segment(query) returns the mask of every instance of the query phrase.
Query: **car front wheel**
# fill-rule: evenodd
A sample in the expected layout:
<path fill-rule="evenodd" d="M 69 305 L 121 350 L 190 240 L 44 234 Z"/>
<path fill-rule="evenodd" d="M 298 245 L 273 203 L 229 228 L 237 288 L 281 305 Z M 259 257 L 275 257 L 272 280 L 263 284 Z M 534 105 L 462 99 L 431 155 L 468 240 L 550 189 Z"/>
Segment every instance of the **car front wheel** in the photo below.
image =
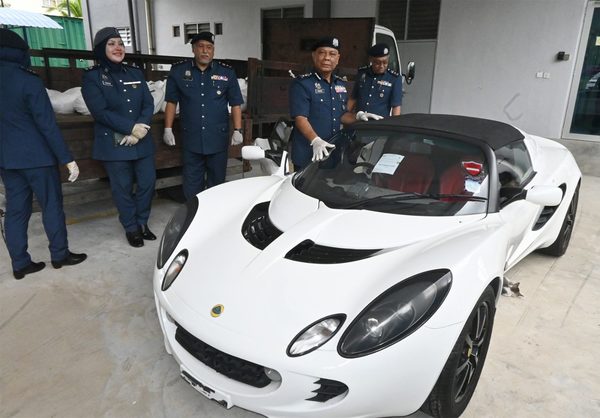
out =
<path fill-rule="evenodd" d="M 420 409 L 434 417 L 443 418 L 457 417 L 461 415 L 470 401 L 482 371 L 490 342 L 495 312 L 495 293 L 489 285 L 483 293 L 472 311 L 431 393 Z"/>

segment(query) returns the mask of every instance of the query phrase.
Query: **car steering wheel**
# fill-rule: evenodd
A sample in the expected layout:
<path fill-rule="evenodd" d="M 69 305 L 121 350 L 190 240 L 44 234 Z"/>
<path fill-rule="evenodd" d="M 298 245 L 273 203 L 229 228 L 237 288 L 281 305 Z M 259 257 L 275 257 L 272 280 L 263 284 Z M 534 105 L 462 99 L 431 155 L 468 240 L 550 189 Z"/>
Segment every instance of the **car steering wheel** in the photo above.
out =
<path fill-rule="evenodd" d="M 365 167 L 368 169 L 363 172 L 367 175 L 370 175 L 372 171 L 372 170 L 375 166 L 373 164 L 366 162 L 358 162 L 354 165 L 354 169 L 353 170 L 359 167 Z"/>

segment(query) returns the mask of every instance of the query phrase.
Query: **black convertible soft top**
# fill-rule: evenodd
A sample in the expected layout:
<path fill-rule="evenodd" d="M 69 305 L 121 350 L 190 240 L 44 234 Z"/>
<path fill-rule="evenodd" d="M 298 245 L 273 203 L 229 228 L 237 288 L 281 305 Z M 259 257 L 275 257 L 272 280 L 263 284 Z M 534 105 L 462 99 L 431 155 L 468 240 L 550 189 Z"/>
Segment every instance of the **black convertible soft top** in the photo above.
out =
<path fill-rule="evenodd" d="M 510 143 L 525 138 L 519 130 L 512 126 L 502 122 L 486 119 L 456 115 L 436 114 L 423 114 L 415 113 L 404 115 L 389 117 L 379 121 L 372 121 L 364 125 L 369 127 L 394 128 L 402 128 L 423 130 L 428 132 L 451 135 L 486 143 L 494 150 L 496 150 Z"/>

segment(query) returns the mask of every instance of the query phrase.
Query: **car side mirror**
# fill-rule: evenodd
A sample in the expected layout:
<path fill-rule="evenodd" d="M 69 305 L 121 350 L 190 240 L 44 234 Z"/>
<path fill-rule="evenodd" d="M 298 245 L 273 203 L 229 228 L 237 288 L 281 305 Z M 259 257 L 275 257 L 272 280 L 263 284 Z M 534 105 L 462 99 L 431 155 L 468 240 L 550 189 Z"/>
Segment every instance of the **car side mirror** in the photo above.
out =
<path fill-rule="evenodd" d="M 252 145 L 244 145 L 241 150 L 242 158 L 246 160 L 257 161 L 265 158 L 265 151 L 258 146 Z"/>
<path fill-rule="evenodd" d="M 529 202 L 543 206 L 555 206 L 559 205 L 563 197 L 563 193 L 562 189 L 556 186 L 536 186 L 526 191 L 525 200 Z"/>
<path fill-rule="evenodd" d="M 415 76 L 415 63 L 411 61 L 407 65 L 407 70 L 405 75 L 404 73 L 405 80 L 407 84 L 411 84 Z"/>

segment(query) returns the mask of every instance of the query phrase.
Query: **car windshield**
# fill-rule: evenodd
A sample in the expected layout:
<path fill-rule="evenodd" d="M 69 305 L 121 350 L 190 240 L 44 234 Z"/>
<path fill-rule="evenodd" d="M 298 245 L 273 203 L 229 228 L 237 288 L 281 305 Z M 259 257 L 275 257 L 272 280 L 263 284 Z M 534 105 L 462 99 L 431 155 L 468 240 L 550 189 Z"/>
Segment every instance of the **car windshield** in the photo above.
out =
<path fill-rule="evenodd" d="M 294 176 L 293 183 L 298 190 L 321 201 L 329 207 L 340 209 L 360 209 L 397 214 L 425 216 L 449 216 L 485 213 L 487 208 L 489 178 L 486 160 L 482 149 L 475 145 L 455 139 L 421 133 L 375 129 L 343 130 L 330 140 L 336 147 L 326 160 L 310 164 Z"/>

